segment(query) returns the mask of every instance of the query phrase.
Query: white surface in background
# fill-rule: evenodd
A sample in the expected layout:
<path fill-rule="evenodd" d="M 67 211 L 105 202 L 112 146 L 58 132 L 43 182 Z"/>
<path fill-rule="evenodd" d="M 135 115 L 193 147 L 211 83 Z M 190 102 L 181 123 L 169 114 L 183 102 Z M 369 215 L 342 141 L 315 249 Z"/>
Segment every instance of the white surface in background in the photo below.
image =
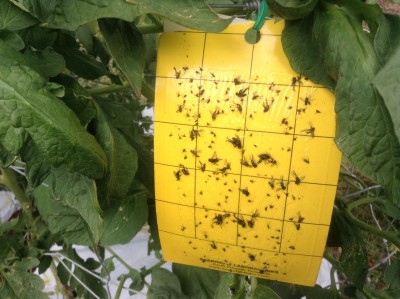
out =
<path fill-rule="evenodd" d="M 4 223 L 8 221 L 14 213 L 20 209 L 20 205 L 19 203 L 15 198 L 14 194 L 12 192 L 4 191 L 0 191 L 0 223 Z"/>

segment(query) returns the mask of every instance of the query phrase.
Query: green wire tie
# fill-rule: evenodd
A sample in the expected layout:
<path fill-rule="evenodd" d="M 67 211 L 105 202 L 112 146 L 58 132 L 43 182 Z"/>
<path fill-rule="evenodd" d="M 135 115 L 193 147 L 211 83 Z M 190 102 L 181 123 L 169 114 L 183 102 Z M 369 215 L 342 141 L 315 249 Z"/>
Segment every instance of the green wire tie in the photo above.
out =
<path fill-rule="evenodd" d="M 259 32 L 262 27 L 263 27 L 268 10 L 268 6 L 266 2 L 266 0 L 260 0 L 261 4 L 260 8 L 258 11 L 257 16 L 255 22 L 252 27 L 245 33 L 245 39 L 248 43 L 253 44 L 257 43 L 258 42 L 260 38 L 260 34 Z"/>

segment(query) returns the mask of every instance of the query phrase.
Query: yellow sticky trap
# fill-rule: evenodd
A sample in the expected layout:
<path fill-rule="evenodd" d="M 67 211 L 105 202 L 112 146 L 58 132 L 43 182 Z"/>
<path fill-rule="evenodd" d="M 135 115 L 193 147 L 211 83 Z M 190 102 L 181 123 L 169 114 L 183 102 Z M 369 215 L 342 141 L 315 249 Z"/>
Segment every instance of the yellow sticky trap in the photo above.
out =
<path fill-rule="evenodd" d="M 245 42 L 244 35 L 250 24 L 232 25 L 223 33 L 181 32 L 164 33 L 160 41 L 158 56 L 155 109 L 155 173 L 157 218 L 164 259 L 169 261 L 304 285 L 315 285 L 329 228 L 340 164 L 341 155 L 334 142 L 335 125 L 334 96 L 327 90 L 300 76 L 291 69 L 282 49 L 281 40 L 282 22 L 275 24 L 268 20 L 262 29 L 260 41 L 255 46 Z"/>

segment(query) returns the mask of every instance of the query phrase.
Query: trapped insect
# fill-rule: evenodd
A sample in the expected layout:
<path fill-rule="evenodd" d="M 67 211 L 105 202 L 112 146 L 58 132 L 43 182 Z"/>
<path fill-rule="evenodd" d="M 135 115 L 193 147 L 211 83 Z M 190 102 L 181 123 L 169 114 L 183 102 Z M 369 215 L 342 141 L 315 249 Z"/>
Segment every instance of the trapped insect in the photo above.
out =
<path fill-rule="evenodd" d="M 229 142 L 235 147 L 239 149 L 242 149 L 242 143 L 240 137 L 237 135 L 234 136 L 236 137 L 228 138 L 227 139 L 228 143 Z"/>

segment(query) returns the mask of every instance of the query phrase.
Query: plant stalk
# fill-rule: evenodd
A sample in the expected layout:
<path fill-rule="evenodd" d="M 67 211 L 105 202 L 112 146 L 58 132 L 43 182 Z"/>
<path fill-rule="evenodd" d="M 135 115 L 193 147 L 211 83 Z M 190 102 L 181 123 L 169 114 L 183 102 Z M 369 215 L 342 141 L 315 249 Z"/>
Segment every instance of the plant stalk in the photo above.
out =
<path fill-rule="evenodd" d="M 383 231 L 370 225 L 369 225 L 355 217 L 351 212 L 352 209 L 358 206 L 363 204 L 367 204 L 371 203 L 377 199 L 378 198 L 371 198 L 367 197 L 353 202 L 347 205 L 346 209 L 344 211 L 351 221 L 362 229 L 368 232 L 372 233 L 381 237 L 389 241 L 393 244 L 398 248 L 400 249 L 400 238 L 397 236 L 389 232 Z"/>
<path fill-rule="evenodd" d="M 142 273 L 143 278 L 150 274 L 154 269 L 158 269 L 159 268 L 164 264 L 167 263 L 164 260 L 160 260 L 159 262 L 148 269 L 145 269 L 141 270 L 141 275 Z"/>
<path fill-rule="evenodd" d="M 120 276 L 120 281 L 118 285 L 118 287 L 116 291 L 114 299 L 118 299 L 120 298 L 123 286 L 128 277 L 128 275 L 124 275 L 126 274 Z"/>
<path fill-rule="evenodd" d="M 126 266 L 124 267 L 130 271 L 132 271 L 136 272 L 137 270 L 133 268 L 128 264 L 114 251 L 108 246 L 103 247 L 112 255 L 123 265 Z"/>
<path fill-rule="evenodd" d="M 126 83 L 122 85 L 117 85 L 113 84 L 105 87 L 96 88 L 86 89 L 89 95 L 100 95 L 107 94 L 124 91 L 128 90 L 132 89 L 131 88 L 130 84 Z"/>

